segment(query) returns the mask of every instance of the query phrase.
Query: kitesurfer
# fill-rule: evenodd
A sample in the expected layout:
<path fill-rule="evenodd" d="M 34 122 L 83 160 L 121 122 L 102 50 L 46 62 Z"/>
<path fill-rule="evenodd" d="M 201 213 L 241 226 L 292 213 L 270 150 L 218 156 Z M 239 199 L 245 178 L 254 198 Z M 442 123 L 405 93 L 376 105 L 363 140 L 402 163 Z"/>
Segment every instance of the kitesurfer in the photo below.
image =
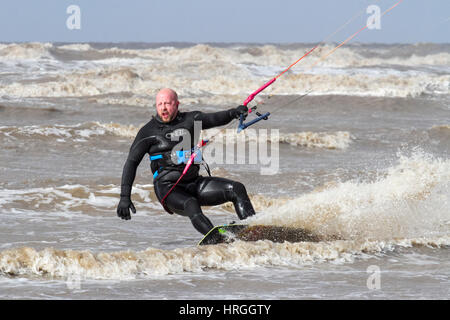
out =
<path fill-rule="evenodd" d="M 214 226 L 210 220 L 203 214 L 201 206 L 207 206 L 218 205 L 229 201 L 233 202 L 237 214 L 240 220 L 256 214 L 249 198 L 245 187 L 242 183 L 219 177 L 203 176 L 199 174 L 199 163 L 192 164 L 180 181 L 172 188 L 180 177 L 185 167 L 185 163 L 180 163 L 178 150 L 174 150 L 181 140 L 189 142 L 189 153 L 196 144 L 196 140 L 194 126 L 197 121 L 201 122 L 201 129 L 207 129 L 228 124 L 232 120 L 248 113 L 248 108 L 243 105 L 225 111 L 206 113 L 198 111 L 186 112 L 178 111 L 179 103 L 177 94 L 173 89 L 166 88 L 159 91 L 156 97 L 156 115 L 140 129 L 131 147 L 123 169 L 120 199 L 117 209 L 117 213 L 120 218 L 127 220 L 131 219 L 130 210 L 136 214 L 136 210 L 131 200 L 131 192 L 137 168 L 145 154 L 149 154 L 151 160 L 150 164 L 154 179 L 153 183 L 156 196 L 167 212 L 189 217 L 196 230 L 203 234 L 208 233 Z M 186 151 L 182 150 L 181 155 Z"/>

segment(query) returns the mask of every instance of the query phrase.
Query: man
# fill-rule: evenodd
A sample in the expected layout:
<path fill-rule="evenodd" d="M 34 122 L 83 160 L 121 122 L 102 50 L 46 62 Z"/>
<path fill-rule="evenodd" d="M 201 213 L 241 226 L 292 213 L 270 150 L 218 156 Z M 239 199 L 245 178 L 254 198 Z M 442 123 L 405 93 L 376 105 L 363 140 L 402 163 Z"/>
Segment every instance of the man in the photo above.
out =
<path fill-rule="evenodd" d="M 196 144 L 194 133 L 194 122 L 201 121 L 202 130 L 224 125 L 243 114 L 247 114 L 248 110 L 246 106 L 240 106 L 236 108 L 224 111 L 212 113 L 204 113 L 199 111 L 187 112 L 179 112 L 178 108 L 179 104 L 178 97 L 174 90 L 166 88 L 159 91 L 156 97 L 156 107 L 157 115 L 140 129 L 131 147 L 123 170 L 120 199 L 117 210 L 118 217 L 127 220 L 131 219 L 130 209 L 136 214 L 136 210 L 131 200 L 131 191 L 137 168 L 145 154 L 149 153 L 151 161 L 150 165 L 154 178 L 154 189 L 157 197 L 168 213 L 172 212 L 189 217 L 193 225 L 200 233 L 205 234 L 214 227 L 210 220 L 202 213 L 201 206 L 218 205 L 230 201 L 234 204 L 236 213 L 241 220 L 255 214 L 254 210 L 243 184 L 223 178 L 199 176 L 199 163 L 191 165 L 185 175 L 173 189 L 172 188 L 180 177 L 185 167 L 185 163 L 178 163 L 174 151 L 181 141 L 188 144 L 189 153 Z"/>

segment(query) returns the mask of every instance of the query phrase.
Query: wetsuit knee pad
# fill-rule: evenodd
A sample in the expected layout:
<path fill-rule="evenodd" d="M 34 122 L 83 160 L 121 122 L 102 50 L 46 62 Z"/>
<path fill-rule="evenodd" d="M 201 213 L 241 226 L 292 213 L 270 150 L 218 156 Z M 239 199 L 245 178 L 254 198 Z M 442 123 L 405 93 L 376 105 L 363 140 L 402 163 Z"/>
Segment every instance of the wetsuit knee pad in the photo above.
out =
<path fill-rule="evenodd" d="M 236 212 L 238 216 L 241 220 L 246 219 L 246 218 L 255 214 L 255 212 L 247 193 L 245 186 L 239 182 L 233 181 L 231 184 L 232 188 L 231 190 L 232 196 L 231 200 L 234 203 Z"/>
<path fill-rule="evenodd" d="M 242 183 L 234 181 L 231 181 L 226 187 L 226 191 L 227 197 L 229 201 L 234 201 L 238 198 L 247 195 L 246 189 L 244 185 Z"/>

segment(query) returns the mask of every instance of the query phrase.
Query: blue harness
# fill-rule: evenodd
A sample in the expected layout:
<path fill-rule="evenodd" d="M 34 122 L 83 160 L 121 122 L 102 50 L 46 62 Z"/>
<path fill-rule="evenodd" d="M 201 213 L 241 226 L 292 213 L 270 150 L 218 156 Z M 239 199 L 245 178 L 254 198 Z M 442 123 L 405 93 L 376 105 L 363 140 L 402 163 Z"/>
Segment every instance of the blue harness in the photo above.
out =
<path fill-rule="evenodd" d="M 183 163 L 186 164 L 190 158 L 191 156 L 191 151 L 176 151 L 176 160 L 175 164 L 178 165 Z M 201 150 L 197 150 L 197 153 L 195 158 L 194 159 L 194 163 L 198 163 L 202 162 L 202 154 Z M 162 154 L 157 154 L 159 155 L 150 155 L 149 159 L 151 161 L 155 160 L 162 159 L 164 158 Z M 153 175 L 154 180 L 156 178 L 163 167 L 160 167 L 158 170 L 157 169 Z"/>

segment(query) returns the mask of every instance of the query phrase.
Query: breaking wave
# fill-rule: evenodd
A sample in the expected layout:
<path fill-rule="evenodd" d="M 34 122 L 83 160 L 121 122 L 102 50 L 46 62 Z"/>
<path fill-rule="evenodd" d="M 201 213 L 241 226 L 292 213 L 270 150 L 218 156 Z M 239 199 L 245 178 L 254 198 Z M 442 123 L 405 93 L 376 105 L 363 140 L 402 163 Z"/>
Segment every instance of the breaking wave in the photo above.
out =
<path fill-rule="evenodd" d="M 152 61 L 167 61 L 206 62 L 210 61 L 229 62 L 240 64 L 252 63 L 254 65 L 260 65 L 284 67 L 289 65 L 311 49 L 311 44 L 300 44 L 289 47 L 281 45 L 247 45 L 243 44 L 223 46 L 217 46 L 205 44 L 194 44 L 183 47 L 177 47 L 177 45 L 138 49 L 113 47 L 105 48 L 97 48 L 87 43 L 79 43 L 60 45 L 55 45 L 51 43 L 18 43 L 0 44 L 0 56 L 1 60 L 16 59 L 29 59 L 50 58 L 55 59 L 64 58 L 64 53 L 81 53 L 76 58 L 85 58 L 85 60 L 101 60 L 126 57 L 131 58 L 139 57 Z M 402 49 L 397 46 L 366 47 L 355 45 L 348 45 L 341 48 L 325 59 L 321 58 L 334 49 L 335 45 L 329 43 L 319 46 L 303 63 L 304 68 L 321 61 L 321 65 L 336 67 L 391 65 L 421 66 L 426 65 L 437 65 L 448 66 L 450 61 L 450 55 L 445 47 L 439 52 L 426 52 L 427 44 L 413 45 L 407 45 Z M 70 60 L 72 56 L 65 57 Z"/>
<path fill-rule="evenodd" d="M 138 130 L 135 126 L 129 125 L 124 125 L 113 123 L 87 122 L 87 123 L 72 125 L 45 125 L 37 126 L 38 125 L 18 127 L 16 126 L 5 127 L 0 127 L 0 134 L 5 137 L 14 138 L 32 138 L 37 137 L 51 139 L 62 143 L 68 139 L 79 141 L 85 141 L 90 138 L 105 135 L 124 137 L 130 138 L 136 136 Z"/>
<path fill-rule="evenodd" d="M 12 98 L 37 97 L 90 97 L 99 103 L 147 106 L 153 103 L 152 98 L 161 87 L 174 87 L 179 93 L 184 104 L 206 104 L 223 105 L 239 103 L 247 95 L 303 55 L 310 46 L 302 44 L 296 48 L 272 45 L 234 45 L 223 47 L 201 44 L 181 48 L 171 47 L 161 47 L 145 49 L 95 48 L 88 44 L 74 44 L 59 46 L 47 43 L 26 43 L 22 44 L 0 44 L 0 70 L 3 62 L 5 68 L 21 61 L 22 75 L 14 81 L 9 81 L 0 87 L 0 95 Z M 333 45 L 327 44 L 320 47 L 299 65 L 283 77 L 282 83 L 271 86 L 265 94 L 291 95 L 300 94 L 313 90 L 312 95 L 327 95 L 332 94 L 358 96 L 412 97 L 423 95 L 448 94 L 450 90 L 450 55 L 446 50 L 424 54 L 412 45 L 404 50 L 410 53 L 396 53 L 395 49 L 362 49 L 356 46 L 342 48 L 322 62 L 321 57 L 332 49 Z M 110 96 L 122 93 L 128 93 L 123 96 Z M 36 63 L 42 67 L 36 69 Z"/>
<path fill-rule="evenodd" d="M 35 138 L 40 139 L 47 139 L 58 142 L 64 142 L 68 140 L 79 142 L 84 142 L 102 136 L 108 136 L 128 138 L 134 138 L 142 125 L 138 127 L 133 125 L 126 125 L 115 123 L 86 122 L 86 123 L 71 125 L 38 125 L 20 127 L 14 126 L 8 126 L 0 127 L 0 136 L 11 139 Z M 249 130 L 237 133 L 235 129 L 220 130 L 216 129 L 211 129 L 204 132 L 204 138 L 209 139 L 213 137 L 215 142 L 224 144 L 240 142 L 257 142 L 263 140 L 272 143 L 283 143 L 301 147 L 313 148 L 336 149 L 346 149 L 350 144 L 353 138 L 349 132 L 340 131 L 336 132 L 306 132 L 271 134 L 259 134 L 260 132 Z"/>
<path fill-rule="evenodd" d="M 282 143 L 300 147 L 332 149 L 346 149 L 350 144 L 353 139 L 350 133 L 345 131 L 331 132 L 304 132 L 290 133 L 268 132 L 264 129 L 258 130 L 248 129 L 239 133 L 232 129 L 223 130 L 211 129 L 204 134 L 204 139 L 209 139 L 213 138 L 214 142 L 219 142 L 223 144 L 242 142 L 259 142 L 266 141 L 272 143 Z"/>
<path fill-rule="evenodd" d="M 305 265 L 313 263 L 330 262 L 352 262 L 356 259 L 393 250 L 398 247 L 419 247 L 426 246 L 436 248 L 444 247 L 450 245 L 450 236 L 435 238 L 422 238 L 384 241 L 368 240 L 363 241 L 341 240 L 329 242 L 274 243 L 269 241 L 245 242 L 239 241 L 226 245 L 218 245 L 166 250 L 151 248 L 139 252 L 127 251 L 94 253 L 90 251 L 60 250 L 49 248 L 40 251 L 29 247 L 25 247 L 0 251 L 0 274 L 14 276 L 33 276 L 60 277 L 72 281 L 76 278 L 80 281 L 86 279 L 133 279 L 141 277 L 153 277 L 190 272 L 202 272 L 210 270 L 231 270 L 261 266 L 286 266 Z"/>
<path fill-rule="evenodd" d="M 114 185 L 97 185 L 93 186 L 81 185 L 67 185 L 58 186 L 50 186 L 22 189 L 10 189 L 2 188 L 0 191 L 0 207 L 4 210 L 32 210 L 46 212 L 79 212 L 89 214 L 94 214 L 98 212 L 114 212 L 119 200 L 120 190 L 120 186 Z M 154 196 L 153 185 L 141 185 L 137 184 L 133 186 L 133 199 L 140 207 L 149 208 L 156 206 L 157 202 L 156 196 Z"/>
<path fill-rule="evenodd" d="M 51 58 L 49 50 L 54 46 L 50 43 L 23 43 L 19 44 L 13 43 L 11 44 L 0 44 L 0 54 L 1 60 L 25 60 L 34 59 Z"/>

